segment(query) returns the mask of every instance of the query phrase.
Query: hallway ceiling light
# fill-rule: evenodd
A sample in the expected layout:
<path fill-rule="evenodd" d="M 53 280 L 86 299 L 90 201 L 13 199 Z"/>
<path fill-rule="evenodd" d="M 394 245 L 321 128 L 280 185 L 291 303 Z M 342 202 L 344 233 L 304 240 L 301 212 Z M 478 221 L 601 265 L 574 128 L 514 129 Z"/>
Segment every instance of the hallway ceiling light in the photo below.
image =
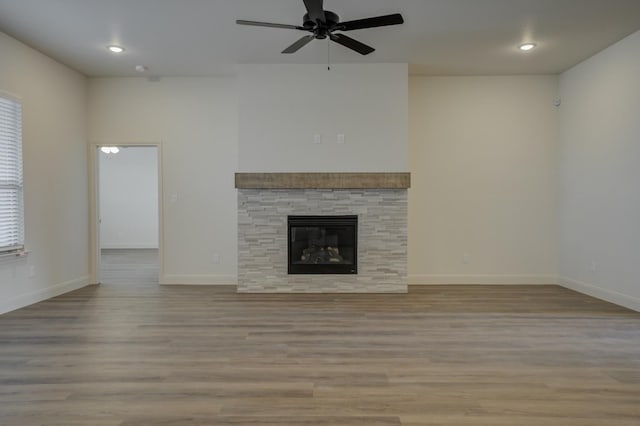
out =
<path fill-rule="evenodd" d="M 115 154 L 119 153 L 120 149 L 118 147 L 114 146 L 111 147 L 107 146 L 103 146 L 102 148 L 101 146 L 101 151 L 106 154 Z"/>

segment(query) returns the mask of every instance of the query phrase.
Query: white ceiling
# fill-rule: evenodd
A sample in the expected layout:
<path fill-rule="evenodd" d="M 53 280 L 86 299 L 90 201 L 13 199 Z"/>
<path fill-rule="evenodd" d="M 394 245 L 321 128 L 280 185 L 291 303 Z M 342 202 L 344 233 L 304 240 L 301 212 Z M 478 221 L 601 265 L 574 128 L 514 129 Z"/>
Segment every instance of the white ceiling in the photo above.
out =
<path fill-rule="evenodd" d="M 304 34 L 293 30 L 237 26 L 235 19 L 256 20 L 299 25 L 305 10 L 302 0 L 0 0 L 0 30 L 89 76 L 120 76 L 139 75 L 134 70 L 135 65 L 141 64 L 149 67 L 149 74 L 161 76 L 180 75 L 185 76 L 231 74 L 238 63 L 327 63 L 327 41 L 315 40 L 292 56 L 278 53 Z M 627 35 L 640 29 L 640 0 L 325 0 L 325 8 L 338 13 L 343 21 L 398 12 L 403 13 L 406 23 L 400 26 L 352 31 L 349 35 L 376 48 L 373 54 L 363 57 L 336 44 L 331 45 L 331 60 L 336 63 L 407 62 L 413 74 L 444 75 L 537 74 L 562 72 Z M 523 41 L 535 41 L 539 48 L 525 54 L 515 49 Z M 123 55 L 115 56 L 104 48 L 110 44 L 120 44 L 127 49 Z"/>

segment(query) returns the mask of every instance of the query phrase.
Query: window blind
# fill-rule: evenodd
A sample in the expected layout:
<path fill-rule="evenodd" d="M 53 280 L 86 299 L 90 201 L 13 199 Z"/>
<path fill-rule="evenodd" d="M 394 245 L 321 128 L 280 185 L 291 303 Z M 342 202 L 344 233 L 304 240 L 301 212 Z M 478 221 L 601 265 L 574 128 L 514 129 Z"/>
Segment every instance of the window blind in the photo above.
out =
<path fill-rule="evenodd" d="M 22 167 L 22 107 L 20 102 L 0 94 L 0 253 L 18 251 L 24 248 L 23 184 Z"/>

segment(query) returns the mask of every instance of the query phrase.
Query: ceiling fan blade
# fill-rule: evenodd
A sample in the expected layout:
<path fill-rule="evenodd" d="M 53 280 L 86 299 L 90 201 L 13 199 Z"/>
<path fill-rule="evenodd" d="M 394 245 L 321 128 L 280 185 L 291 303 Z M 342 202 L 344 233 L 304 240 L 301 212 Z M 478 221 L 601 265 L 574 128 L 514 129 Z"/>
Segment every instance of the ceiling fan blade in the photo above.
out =
<path fill-rule="evenodd" d="M 255 26 L 264 27 L 279 28 L 288 29 L 307 30 L 303 27 L 292 25 L 282 24 L 262 22 L 257 21 L 241 20 L 236 20 L 236 24 L 242 25 Z"/>
<path fill-rule="evenodd" d="M 337 28 L 338 30 L 347 31 L 369 28 L 403 24 L 404 22 L 402 15 L 397 13 L 398 14 L 393 14 L 375 17 L 349 21 L 339 23 Z"/>
<path fill-rule="evenodd" d="M 319 22 L 326 23 L 326 19 L 323 7 L 323 0 L 303 0 L 308 13 L 310 19 L 316 22 L 321 21 Z"/>
<path fill-rule="evenodd" d="M 281 52 L 281 53 L 285 54 L 289 54 L 294 53 L 314 39 L 316 37 L 313 35 L 308 35 L 301 38 Z"/>
<path fill-rule="evenodd" d="M 331 40 L 346 47 L 355 51 L 363 55 L 371 54 L 375 49 L 343 34 L 330 34 Z"/>

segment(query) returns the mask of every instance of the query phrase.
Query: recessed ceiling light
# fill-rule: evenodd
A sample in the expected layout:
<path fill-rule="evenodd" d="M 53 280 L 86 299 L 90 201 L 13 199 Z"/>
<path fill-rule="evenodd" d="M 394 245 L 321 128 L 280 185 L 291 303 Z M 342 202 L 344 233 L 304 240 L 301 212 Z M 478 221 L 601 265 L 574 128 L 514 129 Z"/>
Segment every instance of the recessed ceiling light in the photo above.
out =
<path fill-rule="evenodd" d="M 148 69 L 148 67 L 143 65 L 138 65 L 134 67 L 137 72 L 146 72 Z"/>
<path fill-rule="evenodd" d="M 519 46 L 519 49 L 523 51 L 529 51 L 535 48 L 537 44 L 533 43 L 524 43 Z"/>
<path fill-rule="evenodd" d="M 115 53 L 122 53 L 126 50 L 123 47 L 115 45 L 109 45 L 111 46 L 107 46 L 107 48 L 110 52 Z"/>

